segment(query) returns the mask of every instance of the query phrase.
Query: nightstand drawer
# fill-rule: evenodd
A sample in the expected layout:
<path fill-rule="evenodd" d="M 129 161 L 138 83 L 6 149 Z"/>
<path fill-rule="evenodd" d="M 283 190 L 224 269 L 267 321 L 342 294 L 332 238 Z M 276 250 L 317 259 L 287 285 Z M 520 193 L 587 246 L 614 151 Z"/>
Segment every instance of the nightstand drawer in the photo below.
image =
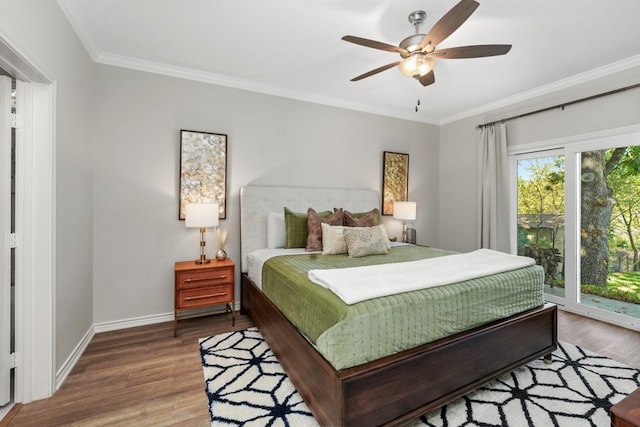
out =
<path fill-rule="evenodd" d="M 177 288 L 179 289 L 200 288 L 204 286 L 211 286 L 219 284 L 224 284 L 233 283 L 234 279 L 234 267 L 222 267 L 224 268 L 219 268 L 207 270 L 182 271 L 177 274 Z"/>
<path fill-rule="evenodd" d="M 234 290 L 232 284 L 202 287 L 191 289 L 182 290 L 178 292 L 176 303 L 178 309 L 189 308 L 193 308 L 218 304 L 233 302 L 234 298 Z"/>
<path fill-rule="evenodd" d="M 202 264 L 192 261 L 179 261 L 175 263 L 174 276 L 174 337 L 177 336 L 178 311 L 225 304 L 226 312 L 231 312 L 232 326 L 235 325 L 234 291 L 235 283 L 234 277 L 235 265 L 229 258 L 222 260 L 215 260 Z"/>

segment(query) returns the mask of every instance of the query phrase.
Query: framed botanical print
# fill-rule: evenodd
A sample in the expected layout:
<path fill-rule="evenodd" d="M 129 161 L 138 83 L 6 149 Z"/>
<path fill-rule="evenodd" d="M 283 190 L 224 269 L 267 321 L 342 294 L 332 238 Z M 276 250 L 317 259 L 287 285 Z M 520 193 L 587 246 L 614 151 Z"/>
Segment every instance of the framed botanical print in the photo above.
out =
<path fill-rule="evenodd" d="M 226 197 L 227 135 L 223 134 L 186 130 L 180 130 L 180 161 L 179 220 L 185 220 L 185 205 L 189 203 L 217 203 L 219 207 L 219 219 L 226 219 Z"/>
<path fill-rule="evenodd" d="M 396 201 L 407 201 L 408 197 L 408 184 L 409 158 L 408 154 L 385 151 L 383 153 L 383 169 L 382 192 L 382 215 L 393 215 L 393 203 Z"/>

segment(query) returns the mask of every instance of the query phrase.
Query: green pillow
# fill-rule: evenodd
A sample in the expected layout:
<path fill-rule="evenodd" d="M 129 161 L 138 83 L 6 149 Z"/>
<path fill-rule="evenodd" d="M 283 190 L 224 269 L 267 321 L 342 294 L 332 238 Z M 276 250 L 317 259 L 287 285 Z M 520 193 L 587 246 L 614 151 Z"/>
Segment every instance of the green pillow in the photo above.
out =
<path fill-rule="evenodd" d="M 298 212 L 294 212 L 285 206 L 284 211 L 286 238 L 285 248 L 298 248 L 306 246 L 307 230 L 307 225 L 308 217 L 307 213 Z"/>

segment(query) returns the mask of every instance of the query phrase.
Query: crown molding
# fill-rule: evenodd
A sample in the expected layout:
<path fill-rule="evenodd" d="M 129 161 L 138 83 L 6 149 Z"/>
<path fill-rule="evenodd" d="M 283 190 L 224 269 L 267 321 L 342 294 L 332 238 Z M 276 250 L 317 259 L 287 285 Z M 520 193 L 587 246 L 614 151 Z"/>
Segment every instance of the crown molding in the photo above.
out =
<path fill-rule="evenodd" d="M 207 72 L 119 55 L 106 53 L 102 53 L 94 59 L 98 63 L 125 68 L 216 85 L 319 104 L 416 122 L 437 125 L 442 125 L 503 108 L 585 83 L 636 67 L 640 67 L 640 55 L 634 56 L 527 91 L 486 104 L 440 119 L 422 116 L 416 117 L 415 113 L 382 108 L 374 106 L 350 102 L 340 99 L 313 93 L 304 93 L 285 88 L 213 73 Z"/>
<path fill-rule="evenodd" d="M 106 53 L 102 53 L 95 59 L 97 63 L 189 80 L 254 92 L 318 104 L 346 109 L 389 117 L 429 124 L 436 124 L 438 119 L 426 120 L 422 116 L 418 119 L 415 115 L 408 112 L 386 109 L 368 105 L 350 102 L 340 99 L 313 93 L 305 93 L 285 88 L 213 73 L 201 71 L 186 67 L 177 66 L 120 55 Z"/>
<path fill-rule="evenodd" d="M 640 67 L 640 54 L 604 66 L 563 79 L 552 83 L 499 100 L 495 102 L 486 104 L 443 118 L 439 123 L 441 125 L 446 124 L 509 106 L 541 96 L 553 93 L 560 90 L 569 88 L 617 73 L 631 69 L 636 67 Z"/>

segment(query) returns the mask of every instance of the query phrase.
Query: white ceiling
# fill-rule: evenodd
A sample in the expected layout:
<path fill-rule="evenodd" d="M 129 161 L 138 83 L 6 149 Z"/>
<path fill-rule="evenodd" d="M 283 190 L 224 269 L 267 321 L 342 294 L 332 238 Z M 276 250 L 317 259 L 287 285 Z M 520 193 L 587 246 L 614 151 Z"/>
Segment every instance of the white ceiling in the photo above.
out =
<path fill-rule="evenodd" d="M 457 0 L 90 0 L 57 0 L 92 57 L 97 62 L 154 72 L 417 121 L 440 124 L 590 81 L 608 74 L 640 67 L 640 0 L 479 0 L 480 6 L 458 30 L 440 44 L 439 48 L 478 44 L 513 44 L 508 55 L 473 59 L 438 60 L 435 67 L 436 84 L 424 87 L 394 68 L 357 82 L 350 82 L 350 78 L 399 59 L 397 54 L 356 45 L 341 40 L 341 36 L 348 34 L 396 45 L 415 31 L 406 17 L 414 10 L 426 10 L 428 17 L 420 32 L 427 32 L 436 21 L 456 4 Z M 419 112 L 414 111 L 419 98 Z M 640 71 L 635 81 L 640 83 Z"/>

